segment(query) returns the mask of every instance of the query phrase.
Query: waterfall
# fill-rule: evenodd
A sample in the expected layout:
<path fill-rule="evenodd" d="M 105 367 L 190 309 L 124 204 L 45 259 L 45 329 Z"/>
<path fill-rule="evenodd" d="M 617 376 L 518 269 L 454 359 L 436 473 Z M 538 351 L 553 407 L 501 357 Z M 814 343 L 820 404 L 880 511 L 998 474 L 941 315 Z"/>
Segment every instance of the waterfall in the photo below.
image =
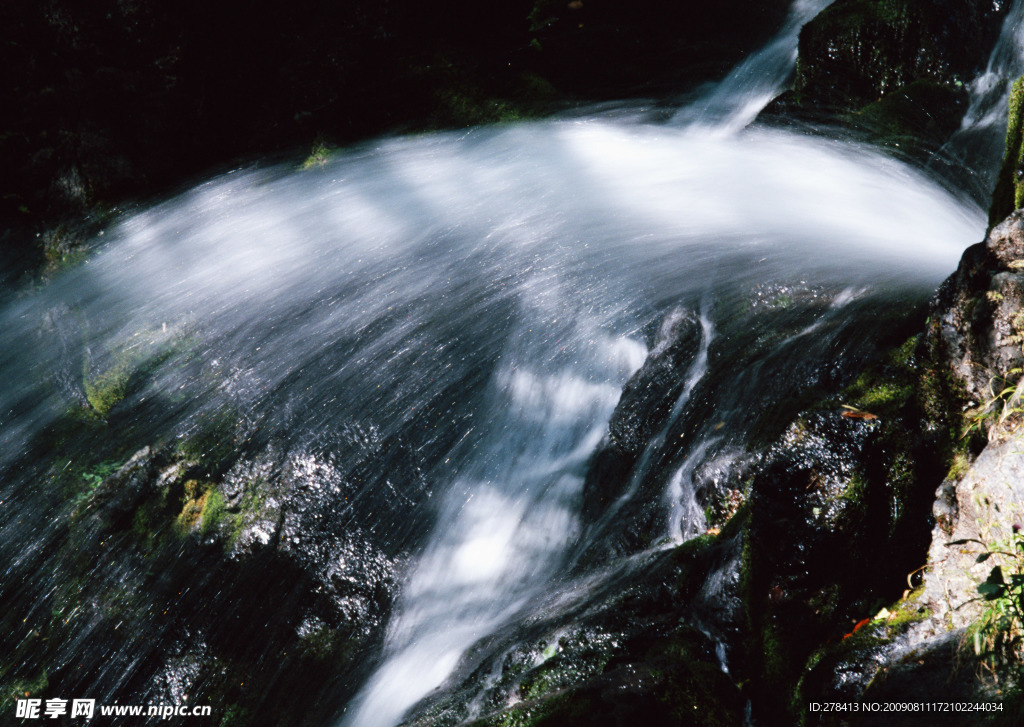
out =
<path fill-rule="evenodd" d="M 672 543 L 700 534 L 707 526 L 693 492 L 698 476 L 729 463 L 750 430 L 749 403 L 782 400 L 802 387 L 794 362 L 829 363 L 856 357 L 879 332 L 878 314 L 917 311 L 967 247 L 984 233 L 985 214 L 922 172 L 864 145 L 769 129 L 744 129 L 791 74 L 799 30 L 828 0 L 796 0 L 778 37 L 664 126 L 631 117 L 562 119 L 373 141 L 339 154 L 319 167 L 301 170 L 291 163 L 236 170 L 122 220 L 106 232 L 87 262 L 42 288 L 4 301 L 0 310 L 0 489 L 0 559 L 12 573 L 64 536 L 55 521 L 69 514 L 44 497 L 32 442 L 91 396 L 83 372 L 117 378 L 127 361 L 145 371 L 136 387 L 122 386 L 123 410 L 146 412 L 132 430 L 183 439 L 205 415 L 227 409 L 267 447 L 328 453 L 302 462 L 334 487 L 354 471 L 340 529 L 393 541 L 399 588 L 370 674 L 340 718 L 346 727 L 392 727 L 464 664 L 473 646 L 574 585 L 572 567 L 630 504 L 628 487 L 601 524 L 587 528 L 582 515 L 583 485 L 593 453 L 604 441 L 623 387 L 646 360 L 663 320 L 679 313 L 699 322 L 700 339 L 681 394 L 664 425 L 639 457 L 635 487 L 651 472 L 667 472 L 650 541 Z M 129 684 L 146 658 L 147 633 L 130 642 L 139 652 L 109 657 L 108 683 Z M 370 526 L 356 520 L 358 505 L 386 513 Z M 103 405 L 92 403 L 91 431 L 103 431 Z M 332 551 L 332 567 L 344 571 L 345 559 Z M 77 659 L 71 643 L 62 654 L 67 665 Z M 976 117 L 988 119 L 990 107 L 979 101 Z M 746 325 L 766 310 L 771 323 Z M 11 589 L 31 580 L 17 571 Z"/>
<path fill-rule="evenodd" d="M 1020 32 L 1024 25 L 1024 1 L 1013 0 L 987 64 L 986 69 L 968 84 L 969 104 L 959 129 L 937 154 L 932 164 L 938 168 L 951 167 L 959 174 L 966 172 L 968 176 L 962 185 L 972 191 L 977 199 L 987 202 L 993 190 L 995 179 L 1004 150 L 1008 102 L 1013 82 L 1024 73 L 1024 35 Z"/>
<path fill-rule="evenodd" d="M 703 95 L 677 112 L 673 118 L 673 123 L 684 125 L 698 125 L 724 133 L 733 133 L 749 125 L 766 105 L 782 91 L 791 80 L 797 59 L 799 32 L 804 25 L 831 4 L 833 0 L 795 0 L 788 13 L 781 30 L 771 41 L 738 65 L 720 82 Z"/>
<path fill-rule="evenodd" d="M 615 198 L 652 220 L 670 221 L 674 242 L 704 238 L 705 244 L 683 244 L 691 264 L 677 272 L 681 286 L 722 267 L 722 260 L 748 245 L 777 255 L 773 237 L 801 247 L 800 238 L 830 239 L 824 230 L 843 218 L 845 225 L 829 255 L 849 256 L 850 225 L 867 218 L 878 220 L 881 204 L 893 213 L 853 246 L 862 254 L 903 257 L 908 241 L 923 237 L 898 221 L 912 210 L 928 209 L 929 241 L 949 240 L 956 249 L 982 232 L 978 212 L 943 196 L 931 183 L 906 168 L 854 146 L 830 145 L 774 131 L 736 136 L 781 89 L 792 73 L 800 27 L 830 3 L 826 0 L 796 0 L 778 37 L 735 69 L 711 91 L 674 115 L 676 129 L 618 129 L 583 122 L 572 129 L 577 143 L 584 141 L 594 153 L 575 154 L 589 173 L 631 183 L 618 188 Z M 514 415 L 547 422 L 533 431 L 528 460 L 517 454 L 504 458 L 497 472 L 460 482 L 450 491 L 430 546 L 413 569 L 395 610 L 381 667 L 350 706 L 342 723 L 347 727 L 393 727 L 409 707 L 448 677 L 469 645 L 513 619 L 556 584 L 579 525 L 571 504 L 578 499 L 586 457 L 599 439 L 615 401 L 616 379 L 595 373 L 602 354 L 541 380 L 525 360 L 499 377 L 504 386 L 519 380 L 508 392 Z M 670 513 L 666 530 L 670 538 L 691 537 L 703 531 L 703 516 L 693 498 L 693 469 L 721 450 L 726 440 L 716 435 L 698 441 L 666 487 Z M 701 313 L 704 343 L 670 421 L 677 419 L 706 368 L 713 323 Z M 916 258 L 907 272 L 942 258 L 941 270 L 951 269 L 957 253 L 943 255 L 932 249 Z M 909 189 L 928 189 L 932 202 L 901 200 L 895 209 L 890 196 Z M 596 404 L 578 383 L 597 379 L 609 393 Z M 634 249 L 650 249 L 661 237 L 633 233 L 629 239 Z M 932 224 L 951 213 L 960 218 L 952 235 Z M 511 427 L 505 422 L 494 433 L 495 446 L 501 449 Z M 833 310 L 851 298 L 849 288 L 842 288 Z M 639 347 L 639 340 L 622 337 L 615 346 Z M 656 451 L 664 438 L 664 432 L 647 450 Z M 621 498 L 626 501 L 635 491 L 635 482 Z M 643 461 L 636 477 L 645 473 Z"/>
<path fill-rule="evenodd" d="M 492 382 L 492 397 L 475 452 L 446 486 L 433 536 L 410 571 L 390 624 L 382 664 L 350 707 L 342 724 L 363 727 L 396 725 L 405 711 L 448 676 L 470 645 L 515 618 L 558 583 L 580 531 L 577 509 L 587 459 L 603 434 L 624 381 L 643 362 L 643 315 L 656 300 L 686 301 L 697 312 L 704 296 L 726 301 L 766 279 L 826 283 L 837 291 L 883 289 L 894 282 L 925 295 L 956 262 L 965 242 L 978 238 L 984 227 L 982 215 L 908 167 L 867 149 L 767 130 L 731 137 L 703 130 L 575 122 L 530 125 L 467 144 L 450 139 L 428 141 L 433 148 L 405 149 L 389 163 L 401 165 L 410 151 L 430 184 L 422 190 L 429 197 L 447 196 L 447 209 L 466 194 L 484 196 L 472 211 L 501 231 L 490 252 L 516 258 L 516 245 L 530 250 L 525 272 L 507 271 L 521 298 Z M 672 536 L 696 533 L 683 505 L 673 505 Z M 480 156 L 487 159 L 489 189 L 455 180 L 478 181 Z M 694 447 L 694 458 L 717 454 L 726 442 Z M 571 246 L 577 260 L 552 261 L 552 247 L 566 255 Z M 529 206 L 508 209 L 507 199 L 526 199 Z M 557 230 L 556 218 L 572 220 L 572 229 Z M 705 338 L 712 337 L 714 318 L 705 320 Z M 466 252 L 444 247 L 444 255 L 464 256 Z M 702 377 L 705 364 L 697 361 L 693 373 Z M 343 175 L 341 164 L 329 174 Z"/>

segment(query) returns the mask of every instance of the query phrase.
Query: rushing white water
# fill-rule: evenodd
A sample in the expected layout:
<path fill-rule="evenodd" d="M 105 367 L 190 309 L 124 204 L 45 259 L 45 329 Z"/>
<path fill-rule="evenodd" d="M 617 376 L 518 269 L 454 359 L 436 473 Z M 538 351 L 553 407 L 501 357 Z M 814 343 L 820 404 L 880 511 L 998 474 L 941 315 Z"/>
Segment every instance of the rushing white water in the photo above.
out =
<path fill-rule="evenodd" d="M 686 125 L 697 124 L 724 134 L 735 133 L 750 124 L 765 106 L 783 90 L 791 79 L 797 59 L 799 32 L 804 25 L 831 4 L 834 0 L 796 0 L 790 8 L 782 29 L 769 43 L 735 67 L 728 76 L 697 100 L 678 111 L 673 119 L 674 123 Z"/>
<path fill-rule="evenodd" d="M 465 467 L 446 495 L 432 544 L 414 566 L 391 625 L 383 665 L 349 708 L 344 725 L 382 727 L 396 724 L 407 709 L 446 678 L 468 646 L 509 620 L 551 587 L 578 529 L 576 507 L 585 459 L 601 435 L 626 374 L 640 362 L 635 334 L 601 340 L 592 333 L 610 322 L 593 319 L 580 331 L 587 310 L 619 306 L 636 311 L 638 296 L 648 301 L 689 299 L 693 306 L 722 273 L 731 285 L 750 285 L 765 277 L 833 279 L 838 283 L 876 284 L 883 279 L 932 285 L 954 266 L 961 249 L 983 231 L 982 215 L 904 165 L 865 149 L 766 130 L 728 137 L 714 131 L 563 122 L 506 130 L 479 142 L 445 140 L 421 169 L 430 183 L 425 193 L 459 215 L 466 197 L 487 196 L 471 208 L 500 230 L 516 232 L 502 242 L 530 251 L 542 276 L 527 275 L 523 283 L 544 313 L 519 329 L 514 339 L 562 317 L 570 300 L 574 323 L 540 338 L 573 348 L 572 362 L 552 360 L 540 371 L 535 362 L 553 354 L 542 347 L 510 357 L 493 379 L 504 400 L 479 463 Z M 588 280 L 582 289 L 564 289 L 547 261 L 567 242 Z M 693 535 L 699 523 L 683 523 L 685 504 L 675 504 L 670 532 Z M 628 365 L 607 369 L 607 351 L 626 350 Z M 478 184 L 480 155 L 486 156 L 490 181 Z M 693 371 L 701 376 L 707 349 Z M 616 301 L 604 299 L 611 280 Z M 712 324 L 705 320 L 705 339 L 712 335 Z"/>
<path fill-rule="evenodd" d="M 391 619 L 380 666 L 349 706 L 342 722 L 352 727 L 390 727 L 451 673 L 467 649 L 554 588 L 581 537 L 580 493 L 588 458 L 603 436 L 623 385 L 646 355 L 645 331 L 675 308 L 702 315 L 703 343 L 676 409 L 682 409 L 710 366 L 708 347 L 719 333 L 713 305 L 747 300 L 766 281 L 861 291 L 895 288 L 919 299 L 953 269 L 962 250 L 985 230 L 983 214 L 918 171 L 868 148 L 775 130 L 740 130 L 789 75 L 799 26 L 827 2 L 798 0 L 779 39 L 740 67 L 716 92 L 668 126 L 606 121 L 556 121 L 389 140 L 341 155 L 321 168 L 301 172 L 285 167 L 229 174 L 123 222 L 89 263 L 0 311 L 0 464 L 11 460 L 64 403 L 41 391 L 27 371 L 66 372 L 68 390 L 85 363 L 108 347 L 158 348 L 163 338 L 184 337 L 211 355 L 209 376 L 186 383 L 165 370 L 136 399 L 179 388 L 284 422 L 291 433 L 312 437 L 349 421 L 383 437 L 414 425 L 440 454 L 430 471 L 433 533 L 410 567 Z M 667 533 L 676 538 L 698 533 L 702 522 L 688 491 L 696 465 L 719 441 L 700 439 L 669 484 Z M 813 335 L 837 304 L 780 344 L 798 346 Z M 68 338 L 54 309 L 85 322 Z M 30 537 L 9 520 L 10 537 Z"/>
<path fill-rule="evenodd" d="M 998 39 L 987 64 L 986 70 L 969 84 L 970 103 L 961 125 L 961 132 L 973 129 L 986 130 L 1005 126 L 1006 106 L 1012 84 L 1024 71 L 1024 36 L 1021 32 L 1024 27 L 1024 3 L 1014 0 L 1004 22 Z"/>
<path fill-rule="evenodd" d="M 476 132 L 391 141 L 338 159 L 319 171 L 296 173 L 284 169 L 228 175 L 125 222 L 90 263 L 3 311 L 4 452 L 14 453 L 49 410 L 29 397 L 26 357 L 59 370 L 63 348 L 39 349 L 34 321 L 65 299 L 88 321 L 91 350 L 150 331 L 188 329 L 218 352 L 205 396 L 259 404 L 271 392 L 286 390 L 289 404 L 314 429 L 321 421 L 368 420 L 385 434 L 427 407 L 424 427 L 454 427 L 438 394 L 484 372 L 485 398 L 470 410 L 472 425 L 451 435 L 460 454 L 433 471 L 438 517 L 431 544 L 414 565 L 395 611 L 383 665 L 348 712 L 347 725 L 390 725 L 446 676 L 468 646 L 550 588 L 578 531 L 578 497 L 586 459 L 602 434 L 622 385 L 644 356 L 641 327 L 679 304 L 698 310 L 704 297 L 745 296 L 763 280 L 826 280 L 842 288 L 890 284 L 925 292 L 954 267 L 961 250 L 984 230 L 982 215 L 912 169 L 868 149 L 770 130 L 729 137 L 702 131 L 596 122 L 550 122 Z M 320 374 L 287 388 L 309 366 Z"/>
<path fill-rule="evenodd" d="M 1008 102 L 1013 82 L 1024 73 L 1024 0 L 1013 0 L 984 72 L 968 84 L 969 104 L 960 128 L 938 153 L 938 160 L 946 164 L 952 163 L 958 170 L 967 170 L 980 199 L 987 199 L 991 193 L 999 163 L 1004 149 Z"/>

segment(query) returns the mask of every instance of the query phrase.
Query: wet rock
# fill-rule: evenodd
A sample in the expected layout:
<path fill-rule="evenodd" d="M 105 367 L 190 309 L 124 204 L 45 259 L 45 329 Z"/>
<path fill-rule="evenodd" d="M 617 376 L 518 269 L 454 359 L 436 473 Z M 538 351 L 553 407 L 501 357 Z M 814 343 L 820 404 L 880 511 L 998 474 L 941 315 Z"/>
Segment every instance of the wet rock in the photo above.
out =
<path fill-rule="evenodd" d="M 609 421 L 610 443 L 628 455 L 637 456 L 654 433 L 663 426 L 680 394 L 686 385 L 688 369 L 698 350 L 702 336 L 699 322 L 691 313 L 679 310 L 669 315 L 662 324 L 655 345 L 642 366 L 625 384 L 620 400 Z"/>
<path fill-rule="evenodd" d="M 910 573 L 908 582 L 923 574 L 923 584 L 875 616 L 865 628 L 849 633 L 838 643 L 823 646 L 808 665 L 801 692 L 801 701 L 907 701 L 923 693 L 942 694 L 944 700 L 1000 703 L 1006 711 L 997 715 L 904 715 L 899 724 L 988 724 L 991 717 L 999 724 L 1013 724 L 1023 712 L 1017 668 L 976 650 L 970 639 L 986 606 L 977 589 L 989 576 L 999 556 L 983 555 L 993 544 L 1010 542 L 1024 502 L 1024 444 L 1017 417 L 1001 407 L 1014 407 L 1018 394 L 1014 388 L 1022 358 L 1018 318 L 1022 299 L 1017 260 L 1024 249 L 1024 217 L 1019 211 L 992 230 L 986 242 L 967 249 L 956 272 L 944 283 L 933 302 L 930 322 L 922 344 L 930 366 L 920 382 L 936 398 L 925 409 L 946 411 L 946 424 L 966 433 L 956 445 L 953 467 L 937 486 L 931 502 L 932 528 L 924 566 Z M 859 716 L 812 714 L 807 724 L 885 724 L 883 717 L 867 714 Z M 970 432 L 980 429 L 987 433 L 987 446 L 979 453 L 971 450 Z M 924 509 L 915 505 L 912 516 L 925 522 Z M 1008 384 L 1002 399 L 991 392 Z M 986 405 L 968 410 L 980 401 Z"/>
<path fill-rule="evenodd" d="M 1006 4 L 977 2 L 971 0 L 837 0 L 802 29 L 800 37 L 798 70 L 794 88 L 803 103 L 823 104 L 852 110 L 872 102 L 917 80 L 927 80 L 953 87 L 960 85 L 982 67 L 996 39 L 1001 21 L 1007 9 Z"/>
<path fill-rule="evenodd" d="M 989 226 L 994 226 L 1024 204 L 1024 173 L 1022 173 L 1022 161 L 1024 161 L 1024 114 L 1024 78 L 1018 78 L 1013 85 L 1008 103 L 1009 113 L 1004 153 L 1001 167 L 997 176 L 989 211 Z"/>
<path fill-rule="evenodd" d="M 481 727 L 512 724 L 543 725 L 731 725 L 743 722 L 744 694 L 720 664 L 720 636 L 727 620 L 719 606 L 736 599 L 738 580 L 727 575 L 718 581 L 712 574 L 728 574 L 742 546 L 736 530 L 719 538 L 704 537 L 670 550 L 648 553 L 632 562 L 623 562 L 589 579 L 552 597 L 538 618 L 509 629 L 473 649 L 446 686 L 414 708 L 404 725 L 419 727 L 471 724 Z"/>
<path fill-rule="evenodd" d="M 44 646 L 12 645 L 11 655 L 34 647 L 33 663 L 46 663 L 50 684 L 60 691 L 154 702 L 221 705 L 240 724 L 305 724 L 310 719 L 330 721 L 374 663 L 409 543 L 370 531 L 350 519 L 356 485 L 326 452 L 268 446 L 252 452 L 229 429 L 218 433 L 232 442 L 234 463 L 222 474 L 193 457 L 191 447 L 145 446 L 85 495 L 66 519 L 57 518 L 58 533 L 50 547 L 55 584 L 36 595 L 20 570 L 7 585 L 8 621 L 31 621 Z M 24 609 L 43 597 L 48 615 L 40 621 Z M 204 447 L 216 444 L 204 435 Z"/>
<path fill-rule="evenodd" d="M 101 483 L 88 506 L 94 519 L 102 519 L 109 528 L 123 526 L 126 520 L 131 517 L 142 502 L 157 491 L 155 473 L 161 457 L 155 453 L 148 446 L 137 452 L 113 475 Z"/>
<path fill-rule="evenodd" d="M 937 358 L 947 362 L 955 384 L 962 387 L 966 403 L 986 404 L 1014 378 L 1012 371 L 1023 364 L 1024 318 L 1021 314 L 1024 304 L 1024 272 L 1017 272 L 1024 263 L 1019 256 L 1024 252 L 1024 213 L 1016 212 L 991 231 L 985 242 L 973 246 L 964 253 L 957 271 L 941 285 L 933 305 L 933 314 L 928 333 L 929 344 Z"/>
<path fill-rule="evenodd" d="M 999 224 L 992 229 L 986 243 L 987 248 L 1001 265 L 1007 267 L 1020 266 L 1024 260 L 1024 210 L 1017 210 L 1009 215 Z"/>
<path fill-rule="evenodd" d="M 932 639 L 922 640 L 908 633 L 893 637 L 882 624 L 866 628 L 864 635 L 858 635 L 854 644 L 838 648 L 846 653 L 838 659 L 826 656 L 805 678 L 803 698 L 810 702 L 826 703 L 837 702 L 863 704 L 909 703 L 913 701 L 928 702 L 932 701 L 1003 705 L 1004 711 L 972 714 L 961 711 L 908 711 L 898 715 L 869 711 L 857 712 L 810 712 L 804 724 L 822 727 L 904 725 L 911 727 L 941 725 L 1014 724 L 1013 704 L 1007 700 L 1007 686 L 982 678 L 981 665 L 963 646 L 965 635 L 963 631 L 944 633 Z M 824 676 L 827 681 L 823 684 L 818 681 Z"/>
<path fill-rule="evenodd" d="M 1024 434 L 1016 433 L 1002 441 L 990 444 L 979 456 L 964 476 L 955 486 L 953 502 L 947 508 L 945 521 L 934 529 L 928 556 L 929 567 L 925 577 L 924 601 L 933 616 L 925 628 L 938 637 L 951 629 L 962 629 L 977 621 L 985 605 L 983 601 L 977 600 L 979 583 L 984 582 L 996 561 L 978 562 L 978 555 L 986 549 L 982 542 L 991 544 L 1011 542 L 1014 524 L 1024 521 Z M 949 495 L 940 490 L 939 503 Z"/>
<path fill-rule="evenodd" d="M 690 312 L 679 310 L 666 317 L 659 330 L 655 344 L 641 368 L 630 378 L 610 419 L 608 437 L 593 456 L 584 484 L 583 517 L 589 522 L 596 522 L 617 498 L 622 495 L 630 480 L 629 473 L 645 448 L 657 432 L 665 426 L 681 394 L 687 385 L 689 369 L 700 347 L 702 334 L 700 323 Z"/>
<path fill-rule="evenodd" d="M 983 69 L 995 43 L 1009 4 L 977 2 L 970 0 L 837 0 L 801 29 L 794 87 L 773 100 L 761 113 L 758 120 L 769 124 L 813 129 L 833 136 L 837 133 L 898 150 L 897 154 L 926 164 L 958 129 L 968 106 L 967 83 Z M 979 196 L 988 196 L 989 189 L 977 189 Z"/>

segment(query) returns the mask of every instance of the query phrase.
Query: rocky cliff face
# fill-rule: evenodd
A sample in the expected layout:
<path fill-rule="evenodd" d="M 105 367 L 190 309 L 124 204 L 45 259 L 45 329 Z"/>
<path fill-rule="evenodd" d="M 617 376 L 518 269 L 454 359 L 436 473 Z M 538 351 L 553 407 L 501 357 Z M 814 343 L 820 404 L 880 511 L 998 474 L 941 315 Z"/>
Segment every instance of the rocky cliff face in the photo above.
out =
<path fill-rule="evenodd" d="M 926 329 L 862 368 L 846 385 L 792 415 L 792 423 L 767 444 L 751 446 L 741 464 L 724 472 L 725 487 L 704 492 L 705 505 L 738 489 L 744 503 L 725 524 L 672 549 L 649 550 L 591 578 L 580 600 L 554 600 L 527 629 L 500 634 L 469 657 L 449 685 L 417 707 L 408 725 L 623 725 L 637 723 L 710 725 L 737 724 L 744 711 L 762 725 L 1009 725 L 1019 723 L 1024 706 L 1016 663 L 1001 661 L 984 645 L 976 651 L 973 638 L 985 604 L 978 594 L 1000 556 L 979 557 L 989 546 L 1010 541 L 1021 516 L 1024 439 L 1015 428 L 1022 416 L 1007 393 L 1010 409 L 994 408 L 985 396 L 990 380 L 1019 378 L 1020 340 L 1007 340 L 1018 305 L 1013 263 L 1024 240 L 1023 212 L 994 229 L 987 242 L 972 247 L 931 304 Z M 630 423 L 634 412 L 659 412 L 676 397 L 696 349 L 694 321 L 675 316 L 662 327 L 663 339 L 624 391 L 608 441 L 593 459 L 589 491 L 595 511 L 615 492 L 609 483 L 631 478 L 642 427 Z M 985 713 L 850 714 L 813 711 L 812 703 L 953 701 L 998 704 L 1000 711 Z M 620 509 L 621 528 L 638 530 L 635 513 Z M 1004 562 L 1008 579 L 1015 564 Z"/>
<path fill-rule="evenodd" d="M 801 692 L 805 700 L 913 700 L 924 693 L 943 695 L 941 699 L 1001 705 L 999 712 L 977 715 L 904 715 L 899 724 L 1016 724 L 1024 715 L 1024 701 L 1018 668 L 1019 645 L 999 654 L 998 640 L 1015 638 L 1020 623 L 991 621 L 992 599 L 985 599 L 995 566 L 1008 583 L 1021 567 L 1018 558 L 990 553 L 996 550 L 1015 552 L 1024 499 L 1020 399 L 1021 340 L 1016 331 L 1022 303 L 1015 262 L 1024 248 L 1023 212 L 1016 212 L 990 232 L 986 241 L 967 249 L 958 268 L 937 293 L 922 344 L 935 366 L 926 376 L 940 378 L 950 395 L 950 415 L 961 431 L 949 472 L 938 487 L 932 504 L 930 544 L 919 568 L 907 578 L 908 588 L 901 599 L 868 621 L 861 632 L 835 646 L 826 646 L 808 666 Z M 879 716 L 814 715 L 811 724 L 884 724 Z M 927 513 L 918 510 L 916 517 L 925 522 Z"/>

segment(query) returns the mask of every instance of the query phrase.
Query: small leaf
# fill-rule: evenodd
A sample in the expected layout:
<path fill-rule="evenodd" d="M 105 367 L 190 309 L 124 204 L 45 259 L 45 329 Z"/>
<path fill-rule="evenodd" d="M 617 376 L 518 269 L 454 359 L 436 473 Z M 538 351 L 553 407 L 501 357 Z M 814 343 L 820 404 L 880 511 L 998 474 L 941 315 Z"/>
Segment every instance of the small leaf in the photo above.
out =
<path fill-rule="evenodd" d="M 1005 585 L 1005 582 L 1001 565 L 996 565 L 991 571 L 985 583 L 992 584 Z"/>
<path fill-rule="evenodd" d="M 864 411 L 855 411 L 849 410 L 841 412 L 842 416 L 847 418 L 869 420 L 876 420 L 878 419 L 877 415 Z"/>
<path fill-rule="evenodd" d="M 948 546 L 961 545 L 973 542 L 978 544 L 985 545 L 982 541 L 975 539 L 967 538 L 969 539 L 963 539 L 951 541 L 946 544 L 948 548 Z"/>
<path fill-rule="evenodd" d="M 981 554 L 977 556 L 976 563 L 981 563 L 985 561 L 991 557 L 992 553 L 991 552 L 987 552 Z"/>

